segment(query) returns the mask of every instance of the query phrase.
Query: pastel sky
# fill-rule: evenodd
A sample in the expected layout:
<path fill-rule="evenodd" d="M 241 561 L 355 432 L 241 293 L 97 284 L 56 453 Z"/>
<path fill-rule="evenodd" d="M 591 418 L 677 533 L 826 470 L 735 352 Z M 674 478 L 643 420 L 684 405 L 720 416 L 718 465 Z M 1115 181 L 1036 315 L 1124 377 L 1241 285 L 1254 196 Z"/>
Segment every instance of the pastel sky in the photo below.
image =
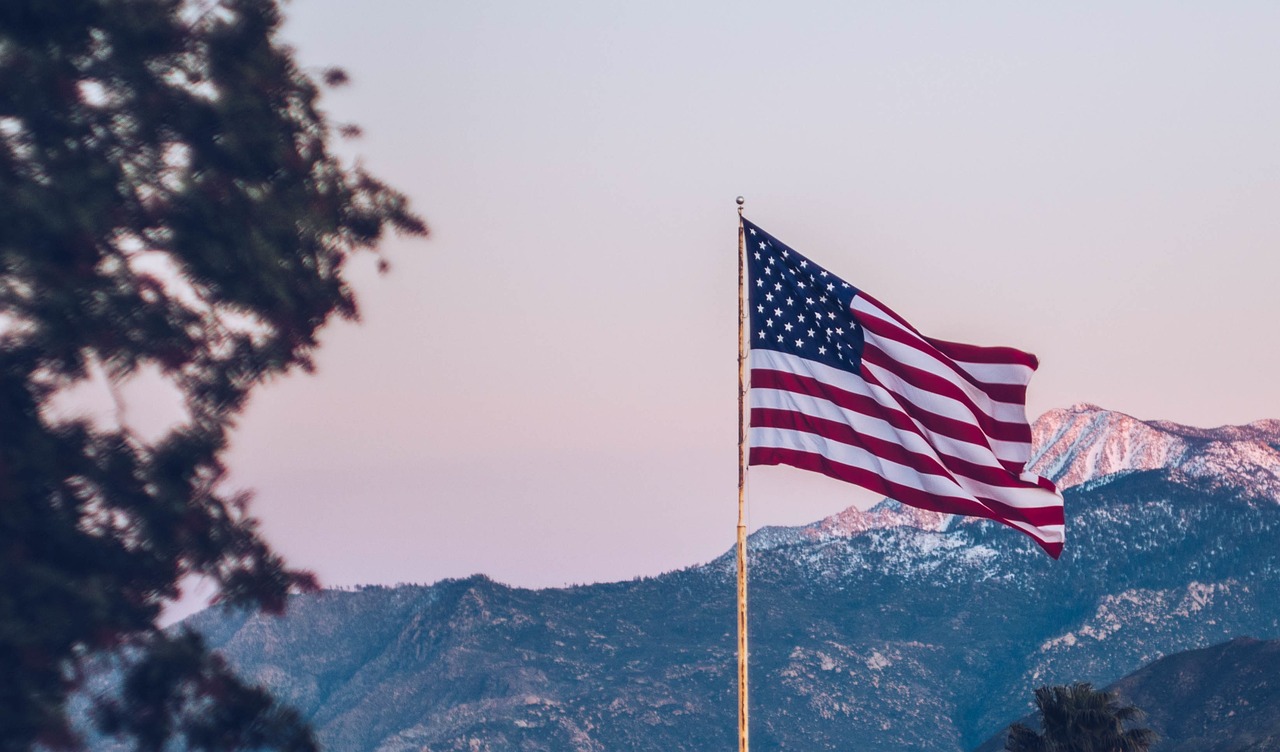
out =
<path fill-rule="evenodd" d="M 941 338 L 1030 349 L 1043 363 L 1031 386 L 1030 413 L 1087 401 L 1134 415 L 1209 426 L 1280 416 L 1280 298 L 1280 3 L 974 2 L 465 2 L 296 0 L 284 33 L 309 67 L 344 66 L 354 82 L 324 100 L 334 120 L 360 123 L 366 135 L 343 148 L 411 196 L 434 230 L 429 241 L 388 241 L 391 275 L 376 276 L 371 257 L 353 265 L 364 321 L 327 330 L 316 375 L 295 374 L 260 390 L 241 422 L 230 461 L 236 484 L 257 489 L 256 512 L 276 547 L 330 585 L 432 581 L 479 572 L 519 586 L 546 586 L 649 575 L 714 558 L 733 544 L 736 499 L 736 194 L 746 195 L 747 217 Z M 833 481 L 784 468 L 752 470 L 751 524 L 803 524 L 873 497 Z"/>

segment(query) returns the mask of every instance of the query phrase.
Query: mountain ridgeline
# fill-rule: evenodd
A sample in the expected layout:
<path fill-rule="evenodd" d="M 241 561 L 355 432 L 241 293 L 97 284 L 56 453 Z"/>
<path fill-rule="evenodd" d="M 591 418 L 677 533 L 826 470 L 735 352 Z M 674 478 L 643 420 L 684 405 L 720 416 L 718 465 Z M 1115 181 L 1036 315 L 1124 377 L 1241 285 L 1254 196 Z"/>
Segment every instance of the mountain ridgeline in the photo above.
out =
<path fill-rule="evenodd" d="M 1147 422 L 1084 405 L 1048 413 L 1036 422 L 1037 469 L 1067 485 L 1068 545 L 1060 561 L 1051 561 L 1028 538 L 995 523 L 939 515 L 885 502 L 865 513 L 854 509 L 802 528 L 765 528 L 751 537 L 752 745 L 754 749 L 960 752 L 974 747 L 1028 710 L 1033 686 L 1086 680 L 1104 686 L 1161 657 L 1239 637 L 1280 638 L 1280 421 L 1210 430 Z M 560 589 L 519 590 L 479 576 L 426 586 L 372 587 L 295 597 L 284 619 L 208 610 L 189 619 L 242 673 L 271 687 L 311 719 L 327 749 L 349 752 L 427 750 L 702 750 L 734 748 L 736 734 L 735 591 L 732 553 L 714 561 L 654 578 Z"/>

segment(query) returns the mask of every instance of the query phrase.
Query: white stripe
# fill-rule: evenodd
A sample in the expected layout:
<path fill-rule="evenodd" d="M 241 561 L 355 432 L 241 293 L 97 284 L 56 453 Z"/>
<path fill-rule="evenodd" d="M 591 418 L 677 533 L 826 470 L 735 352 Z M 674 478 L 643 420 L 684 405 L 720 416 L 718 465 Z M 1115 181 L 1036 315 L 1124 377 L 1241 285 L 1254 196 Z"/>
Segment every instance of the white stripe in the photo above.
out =
<path fill-rule="evenodd" d="M 750 351 L 751 367 L 780 371 L 810 377 L 818 381 L 855 394 L 868 397 L 887 408 L 910 417 L 901 406 L 902 399 L 879 385 L 870 383 L 858 375 L 801 357 L 773 350 L 758 349 Z M 987 448 L 1000 460 L 1025 464 L 1030 457 L 1031 443 L 1024 442 L 995 440 L 975 424 L 968 408 L 948 398 L 935 395 L 925 406 L 929 412 L 959 420 L 972 425 L 979 430 L 987 441 Z M 955 440 L 932 431 L 913 418 L 910 418 L 918 431 L 934 444 L 939 445 Z"/>
<path fill-rule="evenodd" d="M 955 364 L 979 382 L 990 384 L 1003 384 L 1024 386 L 1028 385 L 1035 371 L 1029 367 L 1021 364 L 1007 363 L 1002 364 L 982 363 L 974 363 L 957 360 L 952 360 Z"/>
<path fill-rule="evenodd" d="M 1065 539 L 1065 525 L 1049 525 L 1041 527 L 1037 527 L 1026 522 L 1001 518 L 1002 522 L 1021 531 L 1038 540 L 1045 543 L 1063 543 Z"/>
<path fill-rule="evenodd" d="M 859 433 L 901 445 L 913 453 L 929 456 L 944 462 L 943 457 L 951 457 L 1003 472 L 1007 471 L 996 456 L 986 447 L 934 434 L 927 438 L 915 430 L 903 430 L 882 419 L 842 407 L 829 400 L 783 389 L 753 388 L 750 395 L 751 407 L 792 411 L 852 426 Z"/>
<path fill-rule="evenodd" d="M 1025 405 L 996 401 L 983 391 L 957 374 L 947 363 L 910 346 L 879 336 L 868 330 L 864 329 L 865 340 L 882 351 L 891 361 L 920 369 L 943 379 L 966 395 L 981 412 L 994 419 L 1004 422 L 1026 423 Z"/>
<path fill-rule="evenodd" d="M 941 355 L 961 369 L 977 381 L 992 384 L 1010 384 L 1026 386 L 1034 372 L 1030 367 L 1016 363 L 999 364 L 981 363 L 973 363 L 951 359 L 939 351 Z M 934 345 L 912 330 L 903 326 L 889 313 L 882 307 L 862 296 L 855 296 L 851 304 L 851 309 L 861 316 L 872 316 L 932 350 L 938 350 Z"/>
<path fill-rule="evenodd" d="M 1030 458 L 1031 443 L 999 441 L 990 436 L 977 422 L 971 409 L 966 405 L 950 397 L 913 386 L 897 375 L 879 366 L 863 361 L 862 369 L 892 396 L 894 405 L 911 404 L 941 416 L 952 418 L 972 425 L 982 431 L 993 451 L 1000 459 L 1025 464 Z"/>
<path fill-rule="evenodd" d="M 899 429 L 883 419 L 844 408 L 826 399 L 784 389 L 753 388 L 750 395 L 750 407 L 792 412 L 849 426 L 857 434 L 890 442 L 900 446 L 907 452 L 938 462 L 964 488 L 972 494 L 1000 498 L 1008 486 L 994 486 L 951 466 L 946 460 L 950 458 L 959 459 L 1004 474 L 1026 486 L 1042 490 L 1038 485 L 1039 476 L 1033 473 L 1024 473 L 1015 476 L 1006 469 L 993 454 L 976 445 L 943 437 L 934 442 L 913 431 Z M 1006 503 L 1020 505 L 1014 500 Z"/>
<path fill-rule="evenodd" d="M 826 442 L 820 436 L 776 429 L 752 428 L 750 432 L 750 442 L 753 447 L 789 449 L 827 457 Z M 902 484 L 943 497 L 966 497 L 985 508 L 991 508 L 962 492 L 956 493 L 957 487 L 947 485 L 945 480 L 936 476 L 923 476 L 864 451 L 861 457 L 862 463 L 845 462 L 891 480 L 891 472 L 885 472 L 890 468 L 900 468 L 906 476 L 915 479 L 935 479 L 933 484 L 909 483 Z M 1000 511 L 990 510 L 1002 522 L 1044 543 L 1062 543 L 1065 538 L 1065 525 L 1057 524 L 1038 527 L 1028 522 L 1009 518 Z M 1040 506 L 1061 507 L 1061 498 L 1041 488 L 1041 493 L 1052 498 Z M 932 488 L 920 488 L 929 484 Z"/>
<path fill-rule="evenodd" d="M 974 496 L 987 496 L 1015 506 L 1023 505 L 1013 497 L 1005 498 L 1017 486 L 1001 485 L 994 486 L 957 468 L 948 466 L 945 457 L 921 435 L 908 431 L 902 431 L 881 419 L 850 411 L 826 400 L 792 391 L 772 389 L 755 389 L 751 395 L 751 407 L 798 413 L 802 416 L 827 419 L 851 427 L 856 434 L 898 445 L 910 454 L 938 463 L 941 472 L 947 472 L 963 490 Z M 976 456 L 968 461 L 1001 474 L 1024 487 L 1035 487 L 1038 476 L 1023 474 L 1016 476 L 1005 469 L 993 454 L 970 453 Z M 980 451 L 973 444 L 955 443 Z M 847 445 L 836 439 L 826 439 L 832 443 Z"/>
<path fill-rule="evenodd" d="M 987 507 L 978 497 L 990 498 L 1012 507 L 1023 509 L 1061 507 L 1061 500 L 1057 495 L 1037 486 L 1021 487 L 990 486 L 968 478 L 957 477 L 953 474 L 945 476 L 919 472 L 914 468 L 880 456 L 864 448 L 847 444 L 809 432 L 790 429 L 766 427 L 751 427 L 749 436 L 751 447 L 792 449 L 815 453 L 839 463 L 871 471 L 892 482 L 932 494 L 964 498 Z"/>

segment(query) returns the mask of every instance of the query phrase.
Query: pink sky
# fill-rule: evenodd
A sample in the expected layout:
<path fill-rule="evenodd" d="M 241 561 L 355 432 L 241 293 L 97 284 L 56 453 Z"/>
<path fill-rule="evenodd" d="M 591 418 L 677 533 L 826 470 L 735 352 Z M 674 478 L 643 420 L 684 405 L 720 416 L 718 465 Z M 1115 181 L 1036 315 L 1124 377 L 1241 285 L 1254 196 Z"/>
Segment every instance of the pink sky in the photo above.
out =
<path fill-rule="evenodd" d="M 297 374 L 260 390 L 238 428 L 231 463 L 236 483 L 259 490 L 255 511 L 279 550 L 332 585 L 431 581 L 480 571 L 512 584 L 535 586 L 629 578 L 708 560 L 732 546 L 736 498 L 736 195 L 744 194 L 752 221 L 884 301 L 933 337 L 1030 349 L 1043 363 L 1031 389 L 1031 415 L 1084 400 L 1139 416 L 1210 426 L 1278 416 L 1280 207 L 1280 6 L 1270 2 L 1213 4 L 841 3 L 468 3 L 308 1 L 291 3 L 285 35 L 309 65 L 347 67 L 355 82 L 325 99 L 334 119 L 361 123 L 367 136 L 348 146 L 368 167 L 408 193 L 433 227 L 428 242 L 388 242 L 393 274 L 375 276 L 371 258 L 354 265 L 365 321 L 328 330 L 315 376 Z M 853 488 L 782 467 L 752 471 L 752 525 L 805 523 L 873 498 Z"/>

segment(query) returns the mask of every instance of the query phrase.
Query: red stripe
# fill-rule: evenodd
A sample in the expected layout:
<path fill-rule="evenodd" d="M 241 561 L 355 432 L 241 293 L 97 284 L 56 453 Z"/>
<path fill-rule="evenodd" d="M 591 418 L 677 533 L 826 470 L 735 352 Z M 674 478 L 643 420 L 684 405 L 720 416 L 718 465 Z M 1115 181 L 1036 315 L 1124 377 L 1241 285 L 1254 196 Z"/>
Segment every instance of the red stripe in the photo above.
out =
<path fill-rule="evenodd" d="M 942 352 L 955 360 L 988 364 L 1013 364 L 1026 366 L 1034 370 L 1038 367 L 1038 359 L 1032 354 L 1008 347 L 986 347 L 952 342 L 926 337 L 896 313 L 872 296 L 860 290 L 856 296 L 861 297 L 875 305 L 906 329 L 920 336 Z"/>
<path fill-rule="evenodd" d="M 879 318 L 859 313 L 856 317 L 866 330 L 878 336 L 912 348 L 933 359 L 961 378 L 987 394 L 991 399 L 1005 403 L 1025 404 L 1027 388 L 1026 384 L 1004 384 L 983 382 L 967 372 L 949 357 L 930 344 Z"/>
<path fill-rule="evenodd" d="M 1038 485 L 1026 482 L 1001 468 L 981 465 L 963 459 L 942 454 L 930 455 L 913 452 L 900 443 L 860 433 L 850 424 L 810 415 L 801 412 L 771 408 L 751 408 L 750 426 L 795 430 L 813 434 L 848 445 L 859 447 L 876 456 L 913 469 L 918 473 L 938 476 L 954 480 L 958 476 L 991 486 L 1010 488 L 1039 489 Z"/>
<path fill-rule="evenodd" d="M 969 444 L 990 452 L 989 437 L 975 424 L 929 412 L 914 403 L 895 406 L 885 405 L 870 397 L 852 392 L 814 378 L 785 371 L 753 368 L 751 372 L 751 388 L 769 388 L 793 392 L 827 400 L 842 408 L 882 420 L 896 429 L 920 434 L 932 445 L 930 438 L 921 432 L 920 425 L 932 433 Z M 1023 464 L 1000 459 L 1000 464 L 1016 476 L 1023 471 Z"/>
<path fill-rule="evenodd" d="M 987 518 L 1006 524 L 1011 520 L 1029 523 L 1022 510 L 1013 510 L 1018 513 L 1005 516 L 974 501 L 967 499 L 934 495 L 887 480 L 873 472 L 839 463 L 820 455 L 791 449 L 752 447 L 749 459 L 751 465 L 786 465 L 820 473 L 839 480 L 857 485 L 909 505 L 933 511 Z M 1013 528 L 1030 536 L 1053 558 L 1059 558 L 1063 544 L 1047 542 L 1024 530 Z M 1061 507 L 1054 507 L 1059 511 L 1053 521 L 1041 524 L 1064 524 Z"/>
<path fill-rule="evenodd" d="M 881 310 L 904 328 L 922 337 L 924 336 L 913 326 L 891 309 L 872 296 L 860 290 L 855 297 L 860 297 L 868 301 Z"/>
<path fill-rule="evenodd" d="M 907 452 L 899 445 L 863 436 L 852 442 L 844 442 L 861 448 L 874 456 L 909 467 L 921 475 L 932 475 L 954 482 L 954 478 L 940 464 L 925 456 Z M 959 487 L 958 492 L 969 495 L 1001 510 L 1007 518 L 1022 520 L 1038 526 L 1062 523 L 1062 506 L 1057 504 L 1034 507 L 1023 507 L 1010 504 L 996 497 L 982 495 Z M 831 438 L 824 433 L 822 424 L 830 422 L 799 413 L 780 411 L 767 411 L 773 414 L 767 416 L 768 423 L 762 423 L 757 427 L 769 427 L 795 430 Z M 1002 482 L 997 484 L 1008 488 L 1039 489 L 1035 484 L 1020 483 L 1017 478 L 1006 475 Z M 757 428 L 755 411 L 753 409 L 752 426 Z"/>
<path fill-rule="evenodd" d="M 953 359 L 958 361 L 975 363 L 1004 365 L 1013 364 L 1025 366 L 1034 371 L 1039 367 L 1038 358 L 1033 354 L 1007 347 L 988 347 L 972 345 L 925 337 L 928 342 Z"/>
<path fill-rule="evenodd" d="M 1000 440 L 1028 443 L 1032 440 L 1030 426 L 1024 422 L 1018 423 L 997 420 L 978 407 L 961 388 L 944 378 L 923 369 L 896 361 L 872 343 L 868 342 L 864 344 L 862 360 L 879 366 L 903 379 L 906 383 L 924 391 L 953 399 L 967 408 L 982 431 L 993 438 Z M 863 376 L 867 381 L 878 384 L 888 390 L 894 392 L 889 386 L 882 384 L 871 373 L 864 371 Z M 911 400 L 905 395 L 897 395 L 903 400 Z"/>

